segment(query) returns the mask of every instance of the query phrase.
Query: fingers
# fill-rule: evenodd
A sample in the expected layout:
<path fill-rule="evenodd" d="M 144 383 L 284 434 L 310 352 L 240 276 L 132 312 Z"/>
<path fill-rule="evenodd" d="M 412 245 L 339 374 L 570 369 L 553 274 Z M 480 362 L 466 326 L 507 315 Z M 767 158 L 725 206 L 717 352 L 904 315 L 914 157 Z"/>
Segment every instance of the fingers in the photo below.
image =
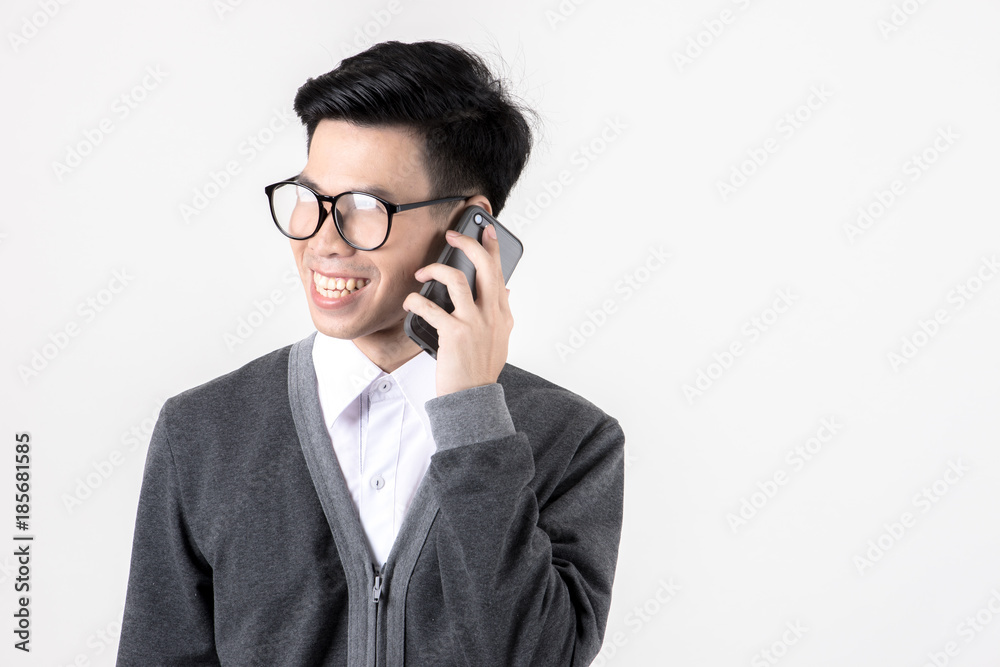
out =
<path fill-rule="evenodd" d="M 435 303 L 416 292 L 412 292 L 404 299 L 403 306 L 404 310 L 411 312 L 421 317 L 437 330 L 440 336 L 441 330 L 452 316 Z"/>
<path fill-rule="evenodd" d="M 491 301 L 497 298 L 499 290 L 504 284 L 500 257 L 499 244 L 494 226 L 489 223 L 482 236 L 482 243 L 477 242 L 474 238 L 459 234 L 446 233 L 447 243 L 463 251 L 476 268 L 476 290 L 481 300 Z"/>
<path fill-rule="evenodd" d="M 437 304 L 417 293 L 411 293 L 403 302 L 404 309 L 419 315 L 441 332 L 442 327 L 450 326 L 450 320 L 456 317 L 463 320 L 472 321 L 482 319 L 488 322 L 504 321 L 509 313 L 508 297 L 510 291 L 504 287 L 500 256 L 499 244 L 494 227 L 491 223 L 484 231 L 482 245 L 471 237 L 449 231 L 446 235 L 448 243 L 463 251 L 476 268 L 476 283 L 477 299 L 473 299 L 467 278 L 461 270 L 439 263 L 430 264 L 418 270 L 414 275 L 420 281 L 436 280 L 445 286 L 455 307 L 454 312 L 450 314 Z"/>
<path fill-rule="evenodd" d="M 443 284 L 446 288 L 456 311 L 463 312 L 470 307 L 475 306 L 468 280 L 465 274 L 459 269 L 438 263 L 434 263 L 421 268 L 414 274 L 417 279 L 423 282 L 433 279 Z"/>
<path fill-rule="evenodd" d="M 485 285 L 481 286 L 478 280 L 479 276 L 479 272 L 477 270 L 477 290 L 485 288 L 496 293 L 503 311 L 509 311 L 508 298 L 510 292 L 509 288 L 505 288 L 505 282 L 503 274 L 500 246 L 495 225 L 490 224 L 484 234 L 484 239 L 485 247 L 494 261 L 495 270 L 494 273 L 494 279 L 489 287 Z"/>

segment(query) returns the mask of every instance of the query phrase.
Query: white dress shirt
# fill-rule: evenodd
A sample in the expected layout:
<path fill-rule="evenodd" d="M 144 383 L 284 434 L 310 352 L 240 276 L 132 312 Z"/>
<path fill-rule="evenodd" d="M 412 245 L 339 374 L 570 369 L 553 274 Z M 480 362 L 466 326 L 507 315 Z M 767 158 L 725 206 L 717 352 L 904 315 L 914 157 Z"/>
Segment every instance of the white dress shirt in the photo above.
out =
<path fill-rule="evenodd" d="M 388 375 L 367 358 L 351 340 L 336 339 L 317 331 L 313 347 L 313 358 L 323 419 L 329 431 L 334 450 L 367 537 L 372 557 L 380 564 L 384 564 L 410 504 L 436 450 L 424 403 L 436 396 L 436 361 L 423 351 Z"/>

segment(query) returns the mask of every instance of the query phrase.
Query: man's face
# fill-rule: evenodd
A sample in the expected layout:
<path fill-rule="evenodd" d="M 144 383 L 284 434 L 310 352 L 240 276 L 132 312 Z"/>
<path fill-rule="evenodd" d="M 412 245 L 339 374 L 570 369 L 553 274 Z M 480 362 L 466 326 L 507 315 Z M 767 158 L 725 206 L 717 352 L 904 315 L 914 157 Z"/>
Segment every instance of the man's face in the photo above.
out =
<path fill-rule="evenodd" d="M 311 315 L 317 330 L 332 337 L 355 340 L 359 347 L 377 346 L 389 354 L 412 348 L 411 355 L 420 350 L 405 334 L 402 324 L 406 313 L 401 307 L 405 297 L 423 285 L 413 277 L 417 269 L 435 261 L 444 243 L 443 234 L 451 222 L 446 217 L 448 203 L 410 210 L 392 216 L 390 236 L 384 245 L 376 250 L 362 251 L 350 246 L 341 238 L 331 217 L 325 219 L 319 232 L 310 239 L 290 243 L 307 296 Z M 315 186 L 318 193 L 333 196 L 346 191 L 363 191 L 378 195 L 395 204 L 423 201 L 433 198 L 430 181 L 425 169 L 419 140 L 406 130 L 393 127 L 360 127 L 344 121 L 321 120 L 313 134 L 307 163 L 299 179 Z M 316 273 L 327 277 L 371 281 L 345 296 L 330 296 L 336 284 L 319 281 L 330 290 L 317 289 Z"/>

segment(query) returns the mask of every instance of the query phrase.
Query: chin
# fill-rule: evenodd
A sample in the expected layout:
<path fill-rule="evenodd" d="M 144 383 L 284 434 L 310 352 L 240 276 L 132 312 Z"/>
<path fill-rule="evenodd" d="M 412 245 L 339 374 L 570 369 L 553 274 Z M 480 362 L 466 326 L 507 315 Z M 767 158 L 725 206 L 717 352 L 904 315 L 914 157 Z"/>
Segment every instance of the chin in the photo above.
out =
<path fill-rule="evenodd" d="M 354 327 L 348 322 L 338 321 L 338 317 L 331 317 L 329 313 L 321 312 L 311 309 L 311 318 L 316 329 L 327 336 L 343 339 L 354 339 L 357 335 Z"/>

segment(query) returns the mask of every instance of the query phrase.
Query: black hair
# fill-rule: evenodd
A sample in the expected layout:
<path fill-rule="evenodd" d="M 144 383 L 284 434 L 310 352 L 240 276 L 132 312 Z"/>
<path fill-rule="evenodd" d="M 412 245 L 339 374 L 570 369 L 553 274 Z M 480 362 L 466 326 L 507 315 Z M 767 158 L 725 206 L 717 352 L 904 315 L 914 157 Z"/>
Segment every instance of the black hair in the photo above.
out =
<path fill-rule="evenodd" d="M 500 212 L 529 158 L 533 134 L 525 116 L 535 113 L 514 102 L 504 85 L 480 56 L 451 43 L 429 41 L 409 43 L 388 40 L 342 61 L 336 68 L 301 85 L 295 97 L 293 108 L 307 129 L 307 151 L 318 123 L 324 119 L 344 120 L 362 126 L 404 126 L 424 137 L 424 160 L 434 191 L 432 198 L 481 193 L 489 199 L 494 215 Z"/>

